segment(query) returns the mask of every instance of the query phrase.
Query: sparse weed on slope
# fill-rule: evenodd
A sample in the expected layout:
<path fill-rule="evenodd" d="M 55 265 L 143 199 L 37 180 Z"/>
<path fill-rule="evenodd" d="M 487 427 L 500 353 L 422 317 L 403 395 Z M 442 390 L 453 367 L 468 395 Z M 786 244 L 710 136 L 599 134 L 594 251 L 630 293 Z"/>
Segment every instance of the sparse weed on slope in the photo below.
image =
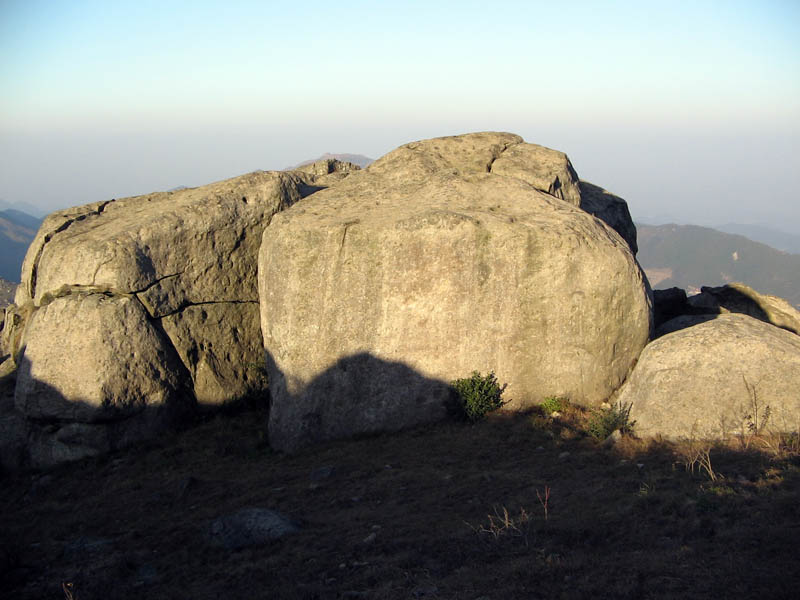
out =
<path fill-rule="evenodd" d="M 487 413 L 502 407 L 506 402 L 502 400 L 502 395 L 507 385 L 500 386 L 493 372 L 483 376 L 475 370 L 471 377 L 454 380 L 451 384 L 458 395 L 461 408 L 465 417 L 472 422 L 476 422 L 484 418 Z"/>
<path fill-rule="evenodd" d="M 555 396 L 551 396 L 544 399 L 540 405 L 541 410 L 547 415 L 549 416 L 562 411 L 567 407 L 569 403 L 567 399 Z"/>
<path fill-rule="evenodd" d="M 617 430 L 624 434 L 632 433 L 636 421 L 630 421 L 630 412 L 633 404 L 616 403 L 608 410 L 596 410 L 593 416 L 589 421 L 587 430 L 590 435 L 596 439 L 603 440 Z"/>

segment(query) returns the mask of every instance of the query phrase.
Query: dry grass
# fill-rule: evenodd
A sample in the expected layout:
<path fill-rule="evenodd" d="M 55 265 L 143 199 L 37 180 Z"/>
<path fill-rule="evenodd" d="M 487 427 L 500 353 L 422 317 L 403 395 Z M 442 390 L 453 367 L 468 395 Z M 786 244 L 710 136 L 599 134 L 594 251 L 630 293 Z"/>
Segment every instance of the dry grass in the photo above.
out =
<path fill-rule="evenodd" d="M 625 437 L 611 449 L 586 436 L 587 412 L 572 406 L 560 416 L 495 414 L 480 424 L 447 423 L 402 433 L 331 444 L 292 456 L 272 453 L 263 442 L 264 413 L 255 411 L 215 419 L 149 447 L 65 466 L 45 474 L 24 474 L 4 478 L 0 490 L 0 565 L 6 598 L 64 598 L 67 588 L 75 600 L 127 598 L 445 598 L 449 599 L 572 598 L 625 598 L 794 597 L 800 581 L 796 552 L 800 523 L 800 459 L 797 436 L 758 436 L 745 449 L 738 443 L 691 447 Z M 261 547 L 229 552 L 210 546 L 206 533 L 212 519 L 252 505 L 278 510 L 303 524 L 301 532 Z"/>

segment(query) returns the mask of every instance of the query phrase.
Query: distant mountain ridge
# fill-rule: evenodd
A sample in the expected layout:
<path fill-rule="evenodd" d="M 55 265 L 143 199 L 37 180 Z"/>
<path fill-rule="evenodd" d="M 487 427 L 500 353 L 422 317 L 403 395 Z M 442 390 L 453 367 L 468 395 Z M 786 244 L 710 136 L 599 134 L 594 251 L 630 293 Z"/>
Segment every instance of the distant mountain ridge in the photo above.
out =
<path fill-rule="evenodd" d="M 22 202 L 10 202 L 0 197 L 0 211 L 12 210 L 18 212 L 24 213 L 28 215 L 33 215 L 33 218 L 42 218 L 46 215 L 47 211 L 28 203 Z"/>
<path fill-rule="evenodd" d="M 800 235 L 793 234 L 763 225 L 752 225 L 744 224 L 731 223 L 714 228 L 720 231 L 732 234 L 742 235 L 754 241 L 763 243 L 778 250 L 795 254 L 800 254 Z"/>
<path fill-rule="evenodd" d="M 0 217 L 18 226 L 28 229 L 37 230 L 40 225 L 41 225 L 42 219 L 22 211 L 15 209 L 5 209 L 0 211 Z"/>
<path fill-rule="evenodd" d="M 701 286 L 717 286 L 734 281 L 742 282 L 762 293 L 780 296 L 800 308 L 800 255 L 789 254 L 743 236 L 721 232 L 710 228 L 688 225 L 669 225 L 651 226 L 637 223 L 639 250 L 637 258 L 644 269 L 653 288 L 681 287 L 691 293 L 698 292 Z"/>
<path fill-rule="evenodd" d="M 0 210 L 0 277 L 10 282 L 18 282 L 20 277 L 22 263 L 28 248 L 35 235 L 42 220 L 15 209 Z"/>

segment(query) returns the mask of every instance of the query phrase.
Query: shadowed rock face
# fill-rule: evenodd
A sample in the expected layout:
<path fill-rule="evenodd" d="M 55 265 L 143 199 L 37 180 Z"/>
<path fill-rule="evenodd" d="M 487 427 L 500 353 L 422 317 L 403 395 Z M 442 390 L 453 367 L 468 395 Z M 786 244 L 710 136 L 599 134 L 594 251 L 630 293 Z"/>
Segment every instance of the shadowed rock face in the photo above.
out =
<path fill-rule="evenodd" d="M 800 416 L 800 337 L 751 317 L 739 314 L 722 314 L 713 319 L 660 337 L 644 349 L 634 370 L 617 397 L 618 402 L 632 405 L 631 418 L 636 420 L 636 434 L 647 436 L 659 434 L 669 439 L 694 438 L 698 439 L 721 438 L 750 431 L 750 425 L 770 431 L 797 431 Z"/>
<path fill-rule="evenodd" d="M 734 282 L 723 286 L 715 287 L 702 286 L 701 293 L 687 298 L 685 292 L 678 288 L 654 291 L 656 328 L 655 335 L 657 337 L 713 319 L 716 315 L 731 313 L 745 314 L 800 336 L 800 312 L 784 299 L 776 296 L 762 294 L 745 284 Z"/>
<path fill-rule="evenodd" d="M 637 233 L 626 202 L 621 198 L 596 185 L 581 180 L 580 185 L 580 207 L 612 227 L 628 244 L 634 254 L 638 253 L 637 238 Z"/>
<path fill-rule="evenodd" d="M 275 214 L 302 198 L 343 178 L 356 167 L 327 162 L 304 173 L 258 172 L 198 188 L 109 201 L 61 211 L 47 216 L 24 261 L 23 280 L 9 313 L 14 326 L 3 332 L 4 344 L 19 366 L 15 396 L 16 409 L 30 420 L 48 420 L 54 433 L 30 431 L 29 461 L 38 466 L 107 451 L 124 438 L 133 441 L 153 435 L 176 414 L 184 414 L 196 404 L 217 405 L 266 390 L 256 284 L 257 256 L 263 228 Z M 112 434 L 112 423 L 127 423 L 124 429 Z"/>
<path fill-rule="evenodd" d="M 182 390 L 182 365 L 171 344 L 161 336 L 149 321 L 145 311 L 136 298 L 75 293 L 55 299 L 35 312 L 31 317 L 25 333 L 22 352 L 24 359 L 18 371 L 15 397 L 17 409 L 30 418 L 90 423 L 124 419 L 146 407 L 162 406 L 179 402 L 188 390 Z"/>
<path fill-rule="evenodd" d="M 800 312 L 784 299 L 776 296 L 761 294 L 747 285 L 740 283 L 732 283 L 718 287 L 702 287 L 701 293 L 690 298 L 688 303 L 692 309 L 709 313 L 739 313 L 748 315 L 796 334 L 800 335 Z"/>
<path fill-rule="evenodd" d="M 218 403 L 246 394 L 251 386 L 263 388 L 263 381 L 244 381 L 239 375 L 243 365 L 260 362 L 260 331 L 245 306 L 257 309 L 256 260 L 261 231 L 273 214 L 299 200 L 305 181 L 294 174 L 258 172 L 205 187 L 124 199 L 62 211 L 47 217 L 26 257 L 16 303 L 46 304 L 50 298 L 92 294 L 131 299 L 157 333 L 153 335 L 182 359 L 185 370 L 193 379 L 185 385 L 205 402 Z M 55 322 L 47 327 L 33 327 L 22 341 L 27 352 L 47 353 L 46 348 L 69 347 L 78 333 Z M 109 304 L 82 302 L 76 318 L 91 328 L 107 321 L 98 308 Z M 55 361 L 35 365 L 38 380 L 55 387 L 55 379 L 66 380 L 54 372 Z M 147 369 L 129 371 L 121 361 L 115 371 L 129 382 L 152 376 Z M 125 323 L 117 327 L 109 323 L 97 335 L 112 338 L 127 335 Z M 222 327 L 219 318 L 207 319 L 208 313 L 234 313 Z M 136 350 L 152 346 L 151 340 L 134 343 Z M 92 396 L 108 395 L 100 383 Z M 111 361 L 102 368 L 115 369 Z"/>
<path fill-rule="evenodd" d="M 390 430 L 443 417 L 446 397 L 431 392 L 475 370 L 495 371 L 500 382 L 507 382 L 512 407 L 525 408 L 550 395 L 568 396 L 579 403 L 596 404 L 607 398 L 625 378 L 649 336 L 652 310 L 646 283 L 627 243 L 611 228 L 580 208 L 580 182 L 566 156 L 506 134 L 483 133 L 411 143 L 381 158 L 365 170 L 277 215 L 265 230 L 259 260 L 261 318 L 273 401 L 270 419 L 270 441 L 279 448 L 294 449 L 305 444 L 366 431 Z M 399 363 L 415 374 L 413 392 L 390 375 Z M 366 356 L 357 369 L 339 369 L 336 365 L 350 356 Z M 368 422 L 334 415 L 369 414 Z M 373 390 L 370 380 L 393 382 Z M 428 399 L 412 407 L 415 397 Z"/>

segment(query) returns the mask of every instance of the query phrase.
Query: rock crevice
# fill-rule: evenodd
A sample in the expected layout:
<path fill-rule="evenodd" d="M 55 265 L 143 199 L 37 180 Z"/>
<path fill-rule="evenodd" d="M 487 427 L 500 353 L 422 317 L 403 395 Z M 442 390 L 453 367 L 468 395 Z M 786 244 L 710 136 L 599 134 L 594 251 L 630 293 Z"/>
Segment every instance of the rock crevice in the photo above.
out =
<path fill-rule="evenodd" d="M 90 216 L 102 214 L 107 206 L 116 200 L 110 200 L 96 203 L 96 209 L 81 213 L 73 217 L 62 217 L 63 222 L 48 233 L 42 234 L 41 229 L 46 229 L 49 220 L 45 220 L 39 233 L 31 246 L 36 248 L 35 254 L 31 262 L 29 270 L 30 272 L 27 281 L 28 293 L 31 298 L 35 298 L 35 293 L 37 281 L 37 275 L 40 261 L 46 245 L 54 238 L 54 236 L 67 230 L 72 224 L 83 220 Z M 23 272 L 27 269 L 23 265 Z"/>
<path fill-rule="evenodd" d="M 247 396 L 267 394 L 256 285 L 257 257 L 262 232 L 273 216 L 314 191 L 328 187 L 348 177 L 351 170 L 333 165 L 324 176 L 300 172 L 257 172 L 202 187 L 103 202 L 54 213 L 46 219 L 26 257 L 16 307 L 11 308 L 13 327 L 4 326 L 3 337 L 13 347 L 16 370 L 15 406 L 21 422 L 29 424 L 26 448 L 13 450 L 32 466 L 44 466 L 95 454 L 158 434 L 201 406 L 218 406 Z"/>

